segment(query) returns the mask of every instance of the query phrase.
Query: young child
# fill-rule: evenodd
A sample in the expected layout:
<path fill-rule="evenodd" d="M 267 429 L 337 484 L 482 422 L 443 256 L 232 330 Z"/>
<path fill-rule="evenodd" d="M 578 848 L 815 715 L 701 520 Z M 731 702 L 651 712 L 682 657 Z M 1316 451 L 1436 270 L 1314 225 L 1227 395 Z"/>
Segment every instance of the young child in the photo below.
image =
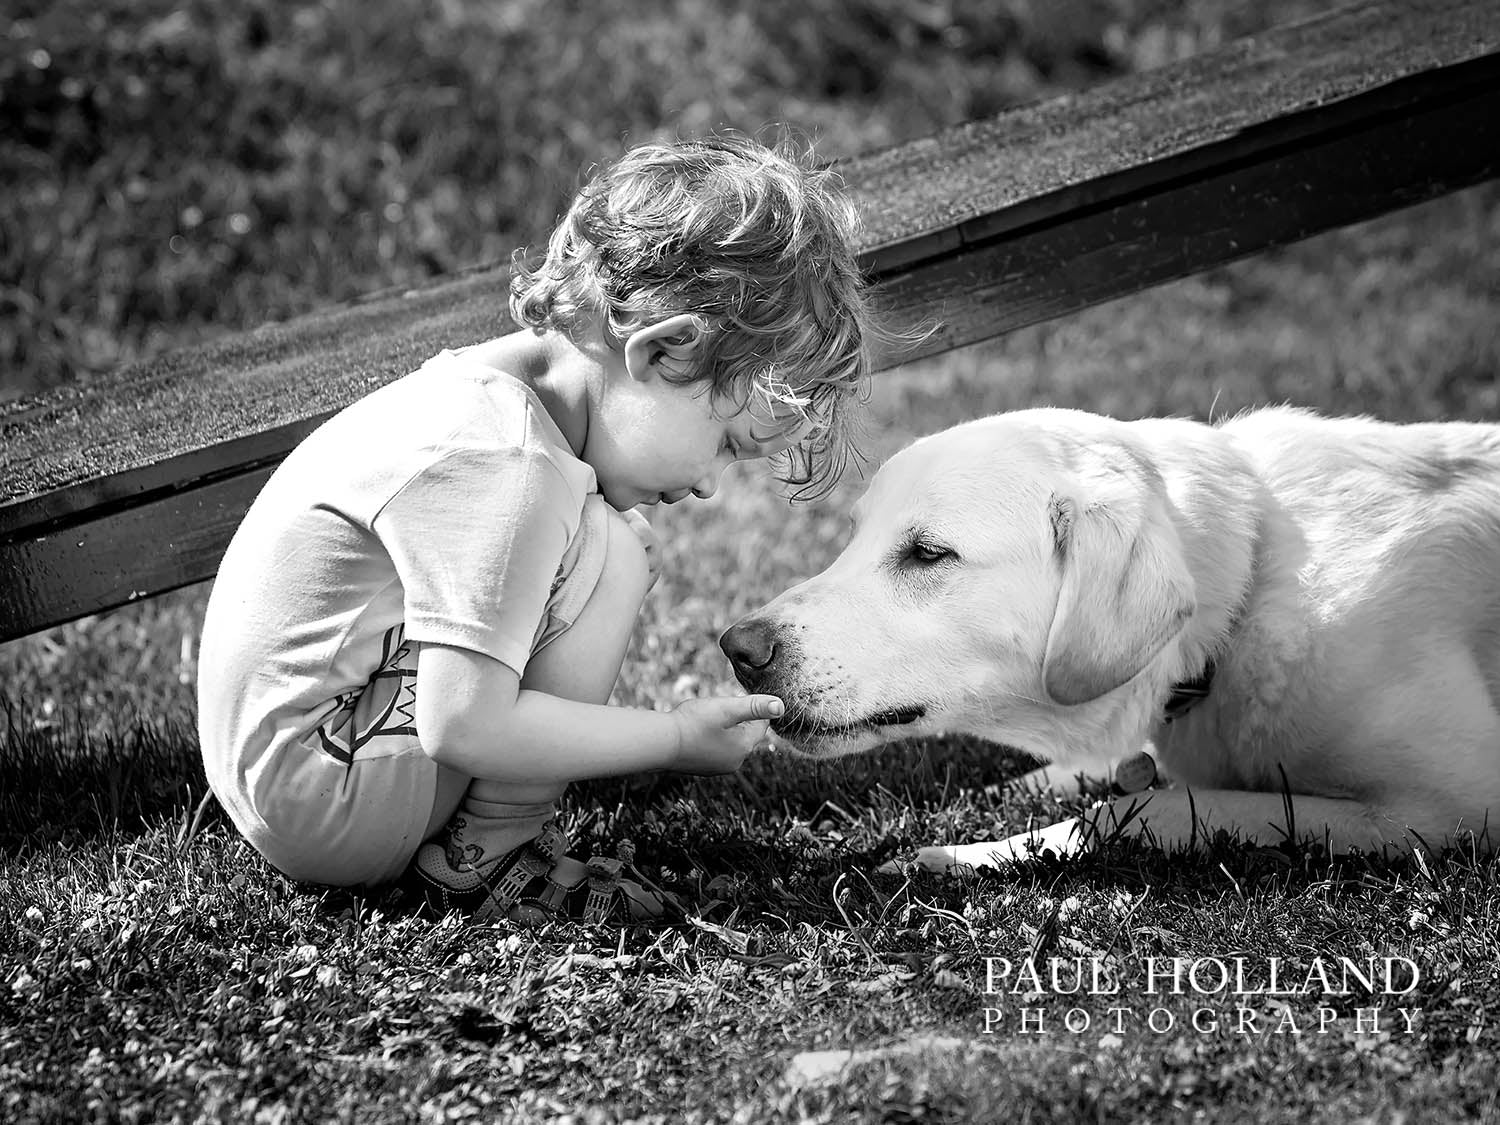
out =
<path fill-rule="evenodd" d="M 732 772 L 761 741 L 782 703 L 768 696 L 693 699 L 668 712 L 605 707 L 643 599 L 657 576 L 659 548 L 638 507 L 713 495 L 726 466 L 737 460 L 776 459 L 789 483 L 815 489 L 841 471 L 853 410 L 864 392 L 873 329 L 851 243 L 856 220 L 833 175 L 813 165 L 810 153 L 729 136 L 633 148 L 581 190 L 536 269 L 517 268 L 510 305 L 523 330 L 442 354 L 331 418 L 286 458 L 252 506 L 225 554 L 204 620 L 199 672 L 200 736 L 209 783 L 236 826 L 273 865 L 294 880 L 350 886 L 384 884 L 409 870 L 430 900 L 490 915 L 632 920 L 662 913 L 658 895 L 622 875 L 620 860 L 573 858 L 551 817 L 569 781 L 643 771 Z"/>

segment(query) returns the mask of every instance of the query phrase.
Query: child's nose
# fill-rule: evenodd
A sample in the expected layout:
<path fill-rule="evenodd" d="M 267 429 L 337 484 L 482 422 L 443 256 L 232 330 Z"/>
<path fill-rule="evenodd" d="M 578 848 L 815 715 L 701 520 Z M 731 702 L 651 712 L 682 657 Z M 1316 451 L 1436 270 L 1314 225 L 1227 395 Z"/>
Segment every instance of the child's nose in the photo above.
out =
<path fill-rule="evenodd" d="M 728 467 L 727 463 L 716 463 L 693 488 L 694 495 L 701 499 L 707 499 L 716 494 L 722 476 Z"/>

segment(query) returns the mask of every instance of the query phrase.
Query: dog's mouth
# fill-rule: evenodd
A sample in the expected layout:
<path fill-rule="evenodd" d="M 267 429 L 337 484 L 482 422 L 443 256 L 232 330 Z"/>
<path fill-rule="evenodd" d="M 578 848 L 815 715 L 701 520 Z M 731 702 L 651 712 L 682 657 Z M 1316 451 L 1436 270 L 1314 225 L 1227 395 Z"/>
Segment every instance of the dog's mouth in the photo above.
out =
<path fill-rule="evenodd" d="M 781 718 L 773 721 L 770 726 L 775 733 L 793 742 L 832 739 L 851 736 L 866 730 L 909 725 L 924 717 L 928 711 L 925 705 L 914 705 L 881 711 L 849 723 L 839 724 L 827 723 L 794 708 Z"/>

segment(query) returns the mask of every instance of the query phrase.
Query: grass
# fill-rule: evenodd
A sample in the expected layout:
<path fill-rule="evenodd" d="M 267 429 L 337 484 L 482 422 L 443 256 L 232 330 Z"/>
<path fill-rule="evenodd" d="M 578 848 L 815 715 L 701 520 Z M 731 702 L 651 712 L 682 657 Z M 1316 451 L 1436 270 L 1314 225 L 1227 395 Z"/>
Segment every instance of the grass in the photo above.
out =
<path fill-rule="evenodd" d="M 1003 782 L 1024 767 L 1013 752 L 958 737 L 902 745 L 828 765 L 765 755 L 731 778 L 641 777 L 574 787 L 564 817 L 584 850 L 632 839 L 639 861 L 693 907 L 697 921 L 626 932 L 560 925 L 539 931 L 418 916 L 398 896 L 296 888 L 261 863 L 208 805 L 192 729 L 194 654 L 205 589 L 193 588 L 0 647 L 0 1118 L 21 1121 L 585 1120 L 1494 1121 L 1500 962 L 1496 860 L 1326 857 L 1313 848 L 1246 849 L 1219 839 L 1202 856 L 1166 856 L 1126 845 L 1067 866 L 1045 861 L 974 879 L 881 878 L 874 867 L 918 845 L 985 837 L 1066 815 L 1080 798 L 1008 792 Z M 1472 191 L 880 377 L 868 453 L 877 461 L 913 436 L 986 412 L 1047 401 L 1131 416 L 1169 412 L 1205 418 L 1276 400 L 1396 418 L 1494 417 L 1500 354 L 1500 191 Z M 858 479 L 821 504 L 789 508 L 762 475 L 741 466 L 713 501 L 660 514 L 666 573 L 646 605 L 615 701 L 654 708 L 731 687 L 714 639 L 722 626 L 836 555 Z M 875 79 L 847 69 L 835 97 L 806 64 L 690 55 L 642 114 L 679 112 L 699 98 L 767 119 L 771 72 L 801 83 L 797 113 L 857 147 L 857 122 L 903 88 L 911 99 L 875 127 L 921 129 L 937 110 L 877 56 L 880 28 L 907 27 L 924 74 L 966 56 L 898 21 L 901 4 L 873 4 L 848 57 L 882 62 Z M 1409 997 L 1169 995 L 1149 991 L 1151 971 L 1171 958 L 1238 958 L 1260 986 L 1274 957 L 1303 973 L 1314 958 L 1410 957 L 1422 978 Z M 221 311 L 89 321 L 122 355 L 338 294 L 329 277 L 268 281 L 292 270 L 264 246 L 205 279 L 227 295 Z M 1228 5 L 1105 5 L 1124 31 L 1110 40 L 1132 66 L 1235 29 Z M 985 992 L 988 958 L 1094 958 L 1122 989 L 1117 995 Z M 0 219 L 75 257 L 34 282 L 37 316 L 81 315 L 87 250 L 11 198 Z M 374 286 L 409 268 L 413 228 L 397 228 L 390 261 L 349 221 L 346 276 Z M 622 119 L 559 108 L 536 128 L 578 147 L 547 152 L 552 177 L 594 142 L 571 130 L 617 130 Z M 758 37 L 817 41 L 825 8 L 804 3 L 739 35 L 750 59 Z M 1018 58 L 1044 88 L 1040 33 L 1018 22 L 982 68 Z M 290 58 L 259 65 L 312 84 L 315 26 Z M 475 27 L 480 5 L 449 4 L 440 58 Z M 358 148 L 359 131 L 318 130 L 341 112 L 337 98 L 305 128 Z M 87 375 L 71 361 L 27 366 L 32 383 Z M 240 277 L 280 294 L 263 306 L 220 283 Z M 705 10 L 684 2 L 673 35 L 691 36 Z M 372 4 L 368 35 L 393 25 L 395 9 Z M 335 3 L 298 18 L 357 22 Z M 562 90 L 540 57 L 516 63 Z M 472 77 L 488 62 L 480 51 L 453 65 Z M 467 213 L 438 223 L 446 232 L 484 223 Z M 101 213 L 95 253 L 118 245 Z M 124 84 L 129 67 L 115 63 L 97 80 Z M 404 173 L 413 200 L 435 181 Z M 1357 1009 L 1379 1004 L 1379 1025 L 1360 1024 Z M 118 274 L 148 280 L 156 257 Z M 121 124 L 119 169 L 135 157 Z M 565 6 L 561 28 L 594 17 Z M 206 65 L 210 81 L 249 82 Z M 16 338 L 48 339 L 36 320 Z M 126 21 L 124 5 L 89 8 Z M 504 34 L 536 35 L 535 19 Z"/>
<path fill-rule="evenodd" d="M 1130 847 L 1065 866 L 1044 862 L 974 880 L 882 879 L 872 868 L 905 848 L 1007 832 L 1066 814 L 1078 801 L 1005 792 L 1021 762 L 1003 750 L 958 738 L 891 747 L 867 757 L 818 766 L 769 755 L 729 779 L 646 777 L 576 787 L 566 817 L 585 847 L 633 839 L 641 861 L 694 907 L 701 922 L 626 933 L 562 925 L 538 932 L 417 917 L 396 898 L 294 888 L 256 859 L 212 810 L 189 832 L 203 786 L 190 727 L 193 641 L 203 590 L 193 589 L 0 649 L 11 709 L 0 773 L 0 1096 L 10 1119 L 443 1119 L 454 1116 L 595 1120 L 1407 1120 L 1492 1118 L 1500 955 L 1495 862 L 1458 855 L 1440 861 L 1332 859 L 1307 849 L 1250 851 L 1221 840 L 1203 857 L 1166 857 Z M 1486 416 L 1493 383 L 1463 373 L 1494 369 L 1497 341 L 1490 308 L 1500 196 L 1482 189 L 881 378 L 876 392 L 873 458 L 917 434 L 979 412 L 1044 400 L 1203 416 L 1282 398 L 1403 417 Z M 713 502 L 662 514 L 667 573 L 648 603 L 616 699 L 651 707 L 730 686 L 713 638 L 722 625 L 836 554 L 853 480 L 826 504 L 788 508 L 763 477 L 744 467 Z M 1274 956 L 1303 971 L 1313 958 L 1411 957 L 1423 978 L 1412 997 L 1384 1001 L 1379 1027 L 1358 1025 L 1362 996 L 1249 997 L 1255 1032 L 1236 1033 L 1236 998 L 1148 994 L 1150 958 L 1244 958 L 1257 984 Z M 986 958 L 1096 957 L 1123 982 L 1120 997 L 985 995 Z M 858 1051 L 833 1073 L 816 1069 L 815 1051 Z M 1022 1007 L 1043 1018 L 1046 1034 L 1022 1033 Z M 1419 1011 L 1410 1032 L 1397 1019 L 1400 1005 Z M 986 1008 L 1005 1013 L 986 1034 Z M 1318 1035 L 1321 1007 L 1337 1014 Z"/>

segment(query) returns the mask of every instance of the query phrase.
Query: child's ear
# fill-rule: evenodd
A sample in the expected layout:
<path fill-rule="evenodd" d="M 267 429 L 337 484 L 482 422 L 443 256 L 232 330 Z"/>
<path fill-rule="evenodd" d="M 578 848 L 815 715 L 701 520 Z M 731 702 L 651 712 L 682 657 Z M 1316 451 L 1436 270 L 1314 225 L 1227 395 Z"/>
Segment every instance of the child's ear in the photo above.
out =
<path fill-rule="evenodd" d="M 663 370 L 674 376 L 686 376 L 694 352 L 702 342 L 705 334 L 705 327 L 701 318 L 692 314 L 678 314 L 638 329 L 627 338 L 624 345 L 624 362 L 631 377 L 642 381 L 663 375 Z"/>

